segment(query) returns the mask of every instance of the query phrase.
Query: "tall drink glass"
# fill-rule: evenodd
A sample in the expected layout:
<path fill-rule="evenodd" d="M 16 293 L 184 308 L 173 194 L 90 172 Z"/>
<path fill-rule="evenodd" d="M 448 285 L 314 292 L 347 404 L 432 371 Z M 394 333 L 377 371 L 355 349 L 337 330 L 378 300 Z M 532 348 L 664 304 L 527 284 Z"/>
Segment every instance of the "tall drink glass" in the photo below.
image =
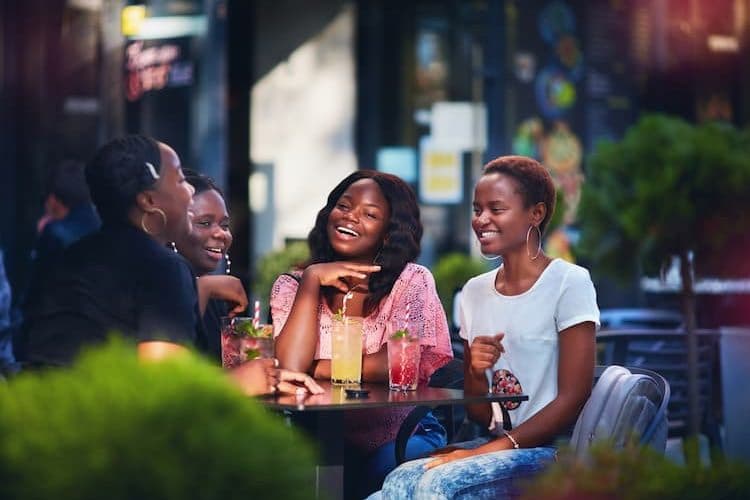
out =
<path fill-rule="evenodd" d="M 224 317 L 222 321 L 221 339 L 222 359 L 222 365 L 226 368 L 231 368 L 249 360 L 261 358 L 274 358 L 274 337 L 272 324 L 265 324 L 253 325 L 253 317 Z"/>
<path fill-rule="evenodd" d="M 331 382 L 336 385 L 358 384 L 361 382 L 363 318 L 357 317 L 336 315 L 333 319 L 332 326 L 332 338 Z"/>
<path fill-rule="evenodd" d="M 390 390 L 408 391 L 417 389 L 419 374 L 419 363 L 421 354 L 419 337 L 414 330 L 402 322 L 390 324 L 387 344 L 389 383 Z"/>

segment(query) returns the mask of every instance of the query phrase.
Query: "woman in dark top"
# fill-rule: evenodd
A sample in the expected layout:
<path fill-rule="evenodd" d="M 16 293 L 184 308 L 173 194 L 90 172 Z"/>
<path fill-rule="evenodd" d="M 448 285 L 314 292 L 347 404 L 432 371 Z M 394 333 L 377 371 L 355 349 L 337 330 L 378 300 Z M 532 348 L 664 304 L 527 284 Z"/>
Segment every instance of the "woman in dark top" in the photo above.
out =
<path fill-rule="evenodd" d="M 229 273 L 229 263 L 228 252 L 233 239 L 230 227 L 230 219 L 222 192 L 210 177 L 185 169 L 185 177 L 195 190 L 191 212 L 192 229 L 175 242 L 179 253 L 188 261 L 196 275 L 203 276 L 215 273 L 221 269 Z M 205 350 L 216 362 L 221 362 L 221 343 L 220 338 L 221 318 L 228 315 L 227 301 L 216 299 L 210 299 L 202 316 L 204 338 L 201 342 Z"/>
<path fill-rule="evenodd" d="M 86 168 L 86 176 L 93 200 L 102 220 L 102 229 L 70 246 L 37 298 L 30 317 L 26 341 L 27 366 L 69 365 L 83 347 L 103 341 L 109 334 L 116 332 L 137 342 L 140 356 L 158 358 L 183 350 L 181 346 L 193 346 L 197 339 L 199 308 L 196 282 L 188 264 L 181 256 L 167 248 L 167 243 L 178 239 L 190 229 L 189 209 L 194 191 L 183 175 L 178 155 L 167 145 L 141 135 L 133 135 L 111 141 L 100 149 Z M 264 363 L 246 363 L 231 374 L 248 394 L 291 389 L 284 380 L 300 381 L 315 393 L 319 388 L 302 375 L 276 371 L 271 360 Z M 213 281 L 207 280 L 201 293 L 202 297 L 221 292 L 228 298 L 238 290 L 210 290 Z"/>

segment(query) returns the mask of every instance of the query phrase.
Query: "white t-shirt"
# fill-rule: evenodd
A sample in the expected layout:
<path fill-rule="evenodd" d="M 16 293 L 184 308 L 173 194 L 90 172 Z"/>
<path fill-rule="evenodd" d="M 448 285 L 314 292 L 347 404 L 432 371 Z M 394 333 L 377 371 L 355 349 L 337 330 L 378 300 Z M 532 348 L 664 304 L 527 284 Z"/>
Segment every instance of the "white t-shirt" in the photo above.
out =
<path fill-rule="evenodd" d="M 552 401 L 557 396 L 558 333 L 579 323 L 590 321 L 599 326 L 599 314 L 594 286 L 586 269 L 559 259 L 553 259 L 531 288 L 522 294 L 511 296 L 501 295 L 494 287 L 496 275 L 502 267 L 470 279 L 463 288 L 459 308 L 460 336 L 468 341 L 469 345 L 476 336 L 505 332 L 503 343 L 505 351 L 493 368 L 493 390 L 497 391 L 498 386 L 508 380 L 502 378 L 503 370 L 510 371 L 516 378 L 523 392 L 529 396 L 529 400 L 509 412 L 513 427 L 518 426 Z"/>

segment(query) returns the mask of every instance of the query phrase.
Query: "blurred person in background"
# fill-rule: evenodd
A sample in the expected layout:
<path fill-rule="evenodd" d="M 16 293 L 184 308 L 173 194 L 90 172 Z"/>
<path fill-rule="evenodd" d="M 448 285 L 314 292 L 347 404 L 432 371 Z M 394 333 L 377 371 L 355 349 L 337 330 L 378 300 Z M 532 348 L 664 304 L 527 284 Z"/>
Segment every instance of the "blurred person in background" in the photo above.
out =
<path fill-rule="evenodd" d="M 51 167 L 48 173 L 44 190 L 44 214 L 39 220 L 37 227 L 38 235 L 31 253 L 30 278 L 27 286 L 22 295 L 20 302 L 24 318 L 33 305 L 44 281 L 51 273 L 59 261 L 65 249 L 83 237 L 99 229 L 101 222 L 91 199 L 85 177 L 83 163 L 71 160 L 66 160 Z M 14 342 L 15 357 L 21 358 L 25 355 L 19 350 L 22 342 Z"/>
<path fill-rule="evenodd" d="M 0 378 L 5 374 L 13 371 L 15 365 L 15 361 L 11 347 L 11 329 L 12 325 L 11 318 L 11 308 L 12 298 L 10 285 L 5 271 L 3 251 L 0 248 Z"/>

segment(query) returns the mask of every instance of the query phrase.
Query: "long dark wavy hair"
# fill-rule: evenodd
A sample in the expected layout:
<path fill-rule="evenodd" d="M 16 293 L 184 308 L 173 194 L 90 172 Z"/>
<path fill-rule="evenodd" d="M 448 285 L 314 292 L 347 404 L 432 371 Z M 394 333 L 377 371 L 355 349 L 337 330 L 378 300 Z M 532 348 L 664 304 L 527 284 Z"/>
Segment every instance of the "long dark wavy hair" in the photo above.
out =
<path fill-rule="evenodd" d="M 370 313 L 390 291 L 408 262 L 415 260 L 419 254 L 423 229 L 420 218 L 420 212 L 414 192 L 403 180 L 396 176 L 372 170 L 358 170 L 343 179 L 329 194 L 326 205 L 318 213 L 315 224 L 308 237 L 311 258 L 308 265 L 339 260 L 328 238 L 327 225 L 330 214 L 338 201 L 351 184 L 362 179 L 371 179 L 378 184 L 389 205 L 390 215 L 383 242 L 376 259 L 375 263 L 381 266 L 381 271 L 370 276 L 369 283 L 369 292 L 364 304 L 365 312 Z M 331 298 L 335 290 L 331 288 L 324 290 L 327 299 Z"/>

